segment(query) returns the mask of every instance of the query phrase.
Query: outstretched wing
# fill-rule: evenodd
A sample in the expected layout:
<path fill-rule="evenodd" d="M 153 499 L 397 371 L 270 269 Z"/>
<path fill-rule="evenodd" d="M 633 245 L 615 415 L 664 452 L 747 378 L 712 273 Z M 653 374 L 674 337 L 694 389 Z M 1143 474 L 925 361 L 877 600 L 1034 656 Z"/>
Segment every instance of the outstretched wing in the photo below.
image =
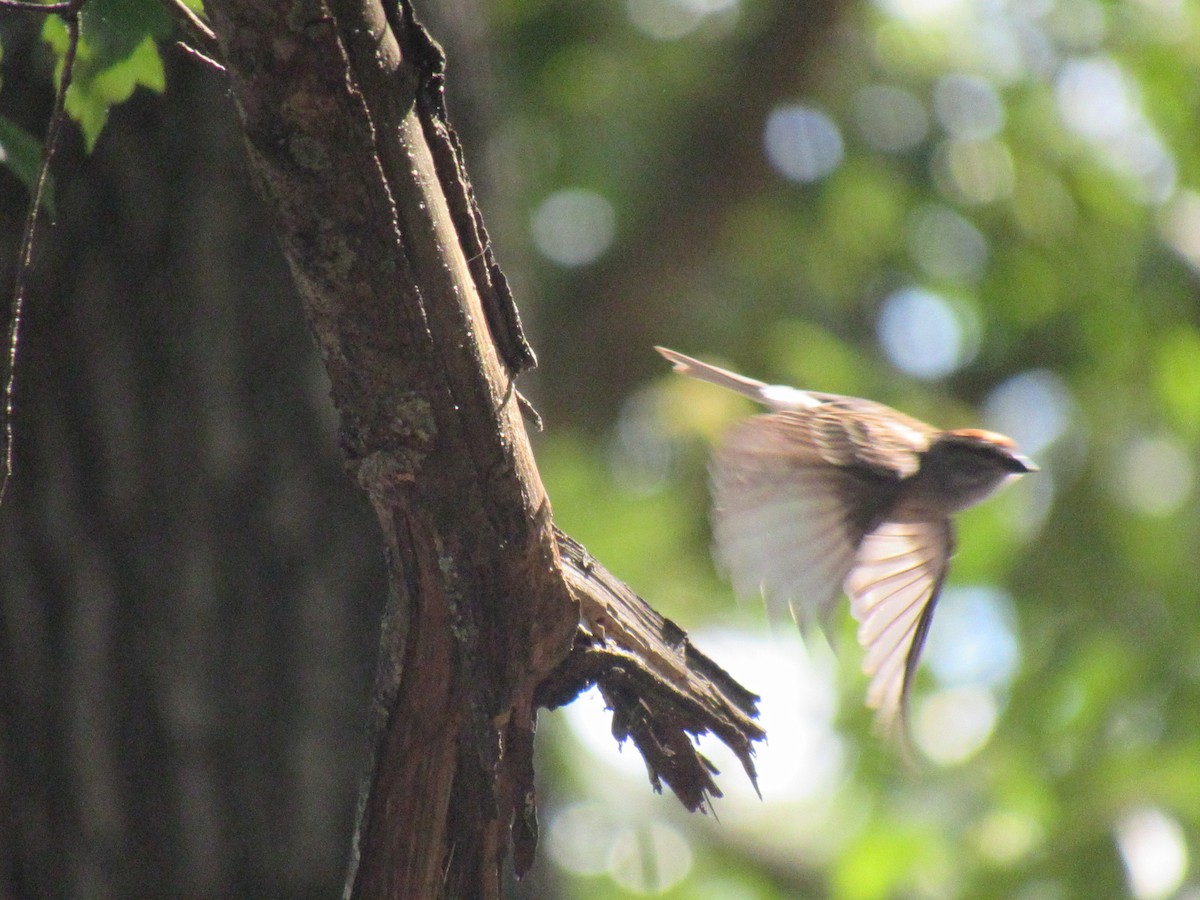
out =
<path fill-rule="evenodd" d="M 860 541 L 898 490 L 899 478 L 874 471 L 833 465 L 828 460 L 828 446 L 812 440 L 807 416 L 800 413 L 782 413 L 752 418 L 734 429 L 713 461 L 712 476 L 715 555 L 741 597 L 751 596 L 761 591 L 771 613 L 778 615 L 788 607 L 802 626 L 827 618 L 841 594 L 842 585 L 854 565 Z"/>
<path fill-rule="evenodd" d="M 854 617 L 859 621 L 858 639 L 865 652 L 863 671 L 871 677 L 866 705 L 877 710 L 877 723 L 887 733 L 904 735 L 909 692 L 954 547 L 953 528 L 948 518 L 934 522 L 908 523 L 885 522 L 864 536 L 845 584 Z"/>

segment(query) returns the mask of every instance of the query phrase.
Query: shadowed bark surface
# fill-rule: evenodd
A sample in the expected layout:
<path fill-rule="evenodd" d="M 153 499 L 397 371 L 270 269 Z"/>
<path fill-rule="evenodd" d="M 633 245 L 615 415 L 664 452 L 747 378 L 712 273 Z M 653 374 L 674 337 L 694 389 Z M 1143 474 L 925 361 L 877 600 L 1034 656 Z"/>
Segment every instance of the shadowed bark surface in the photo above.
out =
<path fill-rule="evenodd" d="M 377 527 L 368 505 L 342 471 L 328 389 L 286 271 L 245 172 L 244 152 L 223 79 L 185 60 L 170 70 L 171 91 L 162 99 L 143 94 L 117 111 L 95 155 L 86 159 L 70 141 L 60 165 L 57 227 L 48 231 L 27 313 L 18 395 L 16 479 L 0 517 L 0 786 L 5 827 L 0 828 L 0 877 L 8 896 L 329 896 L 339 889 L 348 844 L 385 577 Z M 6 182 L 4 261 L 10 265 L 22 198 Z"/>

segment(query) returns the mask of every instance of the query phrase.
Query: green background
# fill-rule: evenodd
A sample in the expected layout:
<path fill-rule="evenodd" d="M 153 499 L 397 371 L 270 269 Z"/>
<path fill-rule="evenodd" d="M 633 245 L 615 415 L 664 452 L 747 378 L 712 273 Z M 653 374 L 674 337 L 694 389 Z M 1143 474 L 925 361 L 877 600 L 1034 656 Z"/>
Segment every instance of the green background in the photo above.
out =
<path fill-rule="evenodd" d="M 542 849 L 535 871 L 511 896 L 724 898 L 1165 897 L 1200 895 L 1192 859 L 1200 834 L 1200 628 L 1196 627 L 1200 418 L 1199 194 L 1200 8 L 1189 0 L 815 3 L 786 0 L 500 0 L 431 6 L 425 18 L 448 49 L 450 101 L 500 262 L 510 279 L 542 365 L 523 385 L 547 421 L 535 449 L 558 523 L 765 700 L 760 802 L 731 758 L 717 756 L 722 790 L 711 815 L 686 817 L 671 796 L 653 796 L 634 748 L 615 749 L 598 700 L 541 717 Z M 705 463 L 722 430 L 752 409 L 732 395 L 673 376 L 652 346 L 660 343 L 773 382 L 870 397 L 943 427 L 988 426 L 1012 434 L 1043 469 L 960 518 L 959 549 L 914 696 L 918 762 L 910 768 L 872 733 L 850 615 L 806 648 L 789 622 L 769 622 L 759 603 L 737 602 L 709 559 Z M 161 186 L 148 212 L 134 176 L 121 176 L 103 204 L 80 199 L 103 165 L 185 184 L 180 152 L 209 156 L 236 172 L 219 190 L 248 194 L 236 139 L 170 141 L 152 158 L 129 149 L 173 128 L 231 129 L 221 78 L 161 40 L 169 23 L 136 3 L 96 0 L 83 81 L 69 108 L 82 125 L 56 174 L 61 241 L 43 271 L 70 270 L 72 222 L 136 222 L 169 206 Z M 265 850 L 218 863 L 153 833 L 132 846 L 161 848 L 173 884 L 216 897 L 272 884 L 292 895 L 319 894 L 335 882 L 349 822 L 359 712 L 365 710 L 372 616 L 366 608 L 347 627 L 360 637 L 328 653 L 357 692 L 306 733 L 321 748 L 336 729 L 339 749 L 317 769 L 322 791 L 283 776 L 266 791 L 313 790 L 321 852 L 280 882 Z M 296 314 L 268 311 L 219 320 L 227 338 L 261 327 L 286 329 L 273 348 L 302 374 L 281 387 L 258 361 L 224 389 L 218 411 L 294 400 L 321 448 L 323 489 L 341 498 L 331 418 Z M 355 596 L 378 598 L 381 569 L 361 500 L 306 500 L 296 472 L 278 464 L 279 434 L 262 415 L 239 459 L 250 481 L 221 483 L 236 498 L 251 484 L 309 517 L 338 503 L 357 504 L 344 521 Z M 62 27 L 13 24 L 5 24 L 4 144 L 14 173 L 28 179 L 27 135 L 39 132 Z M 228 267 L 235 311 L 291 301 L 267 237 Z M 171 327 L 191 295 L 168 279 L 146 295 L 174 304 L 121 351 L 138 360 L 154 345 L 171 373 L 201 334 Z M 29 341 L 54 344 L 55 296 L 92 297 L 98 282 L 45 273 Z M 259 579 L 329 538 L 304 532 L 247 554 Z M 9 512 L 9 531 L 48 519 L 46 463 Z M 270 234 L 257 211 L 183 206 L 175 235 L 210 214 L 249 234 Z M 123 580 L 117 606 L 175 602 L 172 584 Z M 66 387 L 29 392 L 30 416 L 52 416 L 79 376 L 51 365 Z M 255 772 L 227 716 L 212 715 L 201 731 Z M 20 573 L 47 566 L 7 538 L 9 595 Z M 89 588 L 77 582 L 45 589 L 67 620 Z M 20 182 L 4 183 L 7 235 L 20 217 Z M 229 841 L 255 817 L 209 813 Z M 69 822 L 53 833 L 88 859 L 91 846 Z M 346 562 L 331 562 L 320 583 L 337 595 Z M 226 604 L 248 602 L 236 576 L 218 591 Z M 281 736 L 301 712 L 285 704 L 272 710 Z M 213 526 L 195 537 L 220 550 L 231 534 Z M 31 439 L 28 459 L 52 459 L 54 444 Z M 211 248 L 177 241 L 202 267 Z M 44 727 L 59 737 L 70 716 L 56 713 Z M 264 788 L 245 781 L 230 810 Z M 278 676 L 298 661 L 285 655 L 268 666 Z M 276 590 L 286 598 L 312 583 L 303 579 Z M 129 533 L 153 532 L 152 514 Z"/>

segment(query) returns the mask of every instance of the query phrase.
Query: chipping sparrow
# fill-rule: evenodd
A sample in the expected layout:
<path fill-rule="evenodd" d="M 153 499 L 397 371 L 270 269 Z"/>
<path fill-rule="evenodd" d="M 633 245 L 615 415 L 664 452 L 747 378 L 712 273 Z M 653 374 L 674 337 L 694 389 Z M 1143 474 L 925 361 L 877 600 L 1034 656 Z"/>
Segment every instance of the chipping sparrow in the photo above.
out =
<path fill-rule="evenodd" d="M 883 731 L 904 737 L 908 697 L 917 663 L 954 548 L 953 513 L 980 502 L 1011 477 L 1037 470 L 1008 437 L 977 429 L 942 431 L 876 402 L 761 383 L 658 346 L 675 371 L 746 395 L 772 410 L 736 425 L 714 457 L 712 468 L 714 552 L 742 596 L 760 591 L 774 612 L 788 604 L 801 626 L 830 615 L 844 588 L 859 626 L 857 637 L 866 654 L 862 669 L 871 678 L 866 699 Z"/>

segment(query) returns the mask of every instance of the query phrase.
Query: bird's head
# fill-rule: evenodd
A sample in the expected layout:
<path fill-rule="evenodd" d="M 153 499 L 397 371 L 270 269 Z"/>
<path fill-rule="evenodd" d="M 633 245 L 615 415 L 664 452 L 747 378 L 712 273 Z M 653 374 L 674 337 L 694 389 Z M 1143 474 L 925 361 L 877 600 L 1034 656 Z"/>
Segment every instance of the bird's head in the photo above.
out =
<path fill-rule="evenodd" d="M 1037 471 L 1037 466 L 1019 452 L 1010 437 L 980 429 L 961 429 L 943 432 L 933 440 L 922 461 L 921 470 L 928 483 L 939 485 L 948 511 L 956 511 L 980 502 L 1011 477 Z"/>

